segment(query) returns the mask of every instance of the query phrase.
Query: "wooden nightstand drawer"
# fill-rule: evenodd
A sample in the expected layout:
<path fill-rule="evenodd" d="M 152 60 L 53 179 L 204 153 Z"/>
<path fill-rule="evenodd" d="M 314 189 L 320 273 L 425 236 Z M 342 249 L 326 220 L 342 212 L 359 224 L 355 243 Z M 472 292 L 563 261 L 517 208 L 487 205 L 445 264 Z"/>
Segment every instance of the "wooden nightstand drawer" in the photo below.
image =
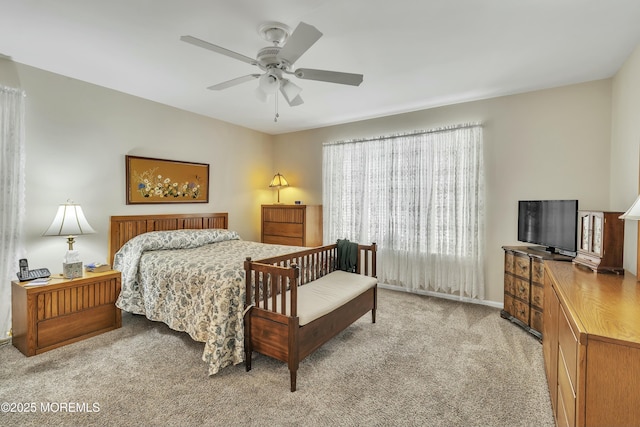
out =
<path fill-rule="evenodd" d="M 121 311 L 114 305 L 121 288 L 121 275 L 117 270 L 99 273 L 84 273 L 84 277 L 73 279 L 64 279 L 59 275 L 52 276 L 49 284 L 35 287 L 25 287 L 25 283 L 12 282 L 12 313 L 13 345 L 26 355 L 31 356 L 114 329 L 121 327 Z"/>
<path fill-rule="evenodd" d="M 80 312 L 39 322 L 37 328 L 37 348 L 42 349 L 69 341 L 79 337 L 86 337 L 116 328 L 116 322 L 115 305 L 102 305 L 91 310 L 91 315 L 89 316 L 84 312 Z"/>

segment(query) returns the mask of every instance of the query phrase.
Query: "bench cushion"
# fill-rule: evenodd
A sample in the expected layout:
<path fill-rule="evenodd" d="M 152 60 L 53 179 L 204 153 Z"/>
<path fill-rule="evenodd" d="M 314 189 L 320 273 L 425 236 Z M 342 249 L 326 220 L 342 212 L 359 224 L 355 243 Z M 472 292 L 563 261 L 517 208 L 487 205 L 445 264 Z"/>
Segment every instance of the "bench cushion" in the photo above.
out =
<path fill-rule="evenodd" d="M 338 270 L 330 273 L 318 279 L 298 287 L 297 292 L 297 312 L 300 326 L 307 324 L 333 311 L 377 284 L 377 278 Z M 287 305 L 286 315 L 290 315 L 290 290 L 286 295 Z M 281 299 L 277 298 L 277 311 L 281 312 Z"/>

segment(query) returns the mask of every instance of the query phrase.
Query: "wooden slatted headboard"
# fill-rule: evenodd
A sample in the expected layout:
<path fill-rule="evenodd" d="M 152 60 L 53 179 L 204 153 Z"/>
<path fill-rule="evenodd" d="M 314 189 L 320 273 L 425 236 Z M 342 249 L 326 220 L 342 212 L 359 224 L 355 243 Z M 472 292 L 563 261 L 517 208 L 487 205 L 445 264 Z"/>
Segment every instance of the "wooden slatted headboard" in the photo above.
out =
<path fill-rule="evenodd" d="M 176 214 L 159 214 L 124 216 L 110 216 L 109 254 L 108 263 L 113 264 L 114 256 L 117 251 L 130 239 L 140 234 L 153 231 L 188 229 L 209 229 L 211 228 L 228 229 L 228 213 L 223 213 Z"/>

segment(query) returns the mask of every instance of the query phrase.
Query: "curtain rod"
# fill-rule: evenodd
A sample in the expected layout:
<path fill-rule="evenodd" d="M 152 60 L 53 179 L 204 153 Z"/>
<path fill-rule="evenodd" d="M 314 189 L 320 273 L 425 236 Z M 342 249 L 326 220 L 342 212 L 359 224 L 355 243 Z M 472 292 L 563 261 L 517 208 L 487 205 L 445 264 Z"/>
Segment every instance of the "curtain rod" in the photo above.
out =
<path fill-rule="evenodd" d="M 453 125 L 425 130 L 417 130 L 405 133 L 388 135 L 358 139 L 328 142 L 324 142 L 323 145 L 334 145 L 354 143 L 374 141 L 385 139 L 393 139 L 403 137 L 437 133 L 466 128 L 481 127 L 483 123 L 479 122 L 475 122 L 471 123 L 468 123 Z"/>

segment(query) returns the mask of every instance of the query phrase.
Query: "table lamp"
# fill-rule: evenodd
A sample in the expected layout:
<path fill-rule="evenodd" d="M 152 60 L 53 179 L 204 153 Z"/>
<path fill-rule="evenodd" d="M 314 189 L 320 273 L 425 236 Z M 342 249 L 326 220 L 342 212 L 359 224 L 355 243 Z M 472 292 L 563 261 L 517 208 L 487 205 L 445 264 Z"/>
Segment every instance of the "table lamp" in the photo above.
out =
<path fill-rule="evenodd" d="M 63 274 L 65 278 L 73 278 L 82 276 L 82 263 L 80 260 L 78 251 L 73 249 L 76 235 L 92 234 L 96 232 L 88 223 L 80 205 L 76 204 L 72 201 L 68 199 L 67 203 L 60 205 L 52 223 L 49 227 L 43 234 L 45 236 L 67 236 L 68 250 L 63 261 Z"/>
<path fill-rule="evenodd" d="M 285 178 L 285 177 L 280 174 L 281 173 L 276 173 L 273 178 L 269 185 L 269 187 L 273 188 L 277 188 L 277 203 L 280 204 L 280 199 L 279 194 L 280 188 L 289 186 L 289 184 Z"/>

